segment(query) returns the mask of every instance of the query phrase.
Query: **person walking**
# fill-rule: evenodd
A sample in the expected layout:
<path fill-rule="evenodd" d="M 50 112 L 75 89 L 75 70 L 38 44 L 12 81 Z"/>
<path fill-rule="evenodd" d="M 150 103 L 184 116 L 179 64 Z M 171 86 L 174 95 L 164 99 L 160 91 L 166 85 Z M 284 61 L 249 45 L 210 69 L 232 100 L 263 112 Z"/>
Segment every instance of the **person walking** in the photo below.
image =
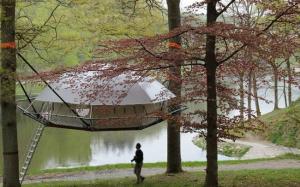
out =
<path fill-rule="evenodd" d="M 137 184 L 139 184 L 139 183 L 144 181 L 145 177 L 141 176 L 141 172 L 143 164 L 143 153 L 141 149 L 141 145 L 142 144 L 138 143 L 136 145 L 136 150 L 135 155 L 131 161 L 131 162 L 135 161 L 135 163 L 134 172 L 137 177 Z"/>

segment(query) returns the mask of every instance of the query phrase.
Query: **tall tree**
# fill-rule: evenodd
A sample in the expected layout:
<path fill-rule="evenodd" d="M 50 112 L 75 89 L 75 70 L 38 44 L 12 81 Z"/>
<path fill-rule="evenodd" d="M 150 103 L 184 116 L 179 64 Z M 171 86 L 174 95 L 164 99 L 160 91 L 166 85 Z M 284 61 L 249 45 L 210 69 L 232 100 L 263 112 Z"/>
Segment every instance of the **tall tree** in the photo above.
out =
<path fill-rule="evenodd" d="M 206 38 L 205 55 L 207 82 L 206 81 L 207 89 L 207 135 L 206 139 L 207 143 L 207 157 L 206 180 L 206 185 L 210 187 L 218 186 L 218 166 L 217 159 L 218 161 L 217 152 L 217 140 L 218 142 L 217 133 L 217 97 L 216 72 L 218 64 L 216 57 L 216 35 L 211 34 L 207 34 Z M 217 0 L 212 0 L 207 2 L 207 27 L 211 27 L 215 24 L 218 17 L 218 13 L 216 9 Z"/>
<path fill-rule="evenodd" d="M 288 79 L 288 105 L 290 106 L 292 102 L 292 88 L 291 84 L 292 80 L 292 72 L 290 64 L 290 59 L 288 59 L 287 62 Z"/>
<path fill-rule="evenodd" d="M 278 84 L 279 74 L 278 70 L 279 72 L 278 68 L 279 68 L 275 63 L 271 63 L 272 68 L 274 77 L 273 79 L 274 81 L 274 89 L 273 87 L 274 91 L 274 110 L 275 110 L 279 109 L 278 92 Z"/>
<path fill-rule="evenodd" d="M 252 111 L 252 81 L 253 73 L 251 67 L 248 75 L 248 102 L 247 115 L 249 121 L 251 119 Z"/>
<path fill-rule="evenodd" d="M 242 71 L 238 73 L 239 75 L 238 74 L 239 80 L 239 92 L 240 100 L 239 109 L 240 115 L 242 122 L 244 119 L 244 72 Z"/>
<path fill-rule="evenodd" d="M 167 173 L 177 173 L 182 171 L 181 160 L 180 137 L 180 125 L 176 121 L 172 120 L 168 120 L 168 136 L 167 169 Z M 168 10 L 168 23 L 170 32 L 175 29 L 181 26 L 180 4 L 180 0 L 167 0 Z M 181 97 L 181 84 L 174 80 L 170 80 L 169 84 L 169 88 L 176 96 L 179 101 Z M 181 80 L 181 68 L 180 64 L 183 62 L 180 60 L 175 60 L 174 64 L 177 65 L 169 69 L 172 74 Z M 177 50 L 175 46 L 179 47 L 181 44 L 181 39 L 179 35 L 170 39 L 169 44 L 176 44 L 174 45 L 169 45 L 170 51 Z M 180 115 L 179 113 L 176 115 Z"/>
<path fill-rule="evenodd" d="M 16 55 L 15 32 L 15 12 L 16 0 L 2 0 L 1 3 L 1 66 L 2 70 L 1 75 L 0 89 L 1 93 L 1 118 L 3 149 L 3 187 L 16 187 L 20 186 L 19 179 L 19 171 L 18 148 L 17 138 L 16 115 L 15 90 L 16 62 Z"/>
<path fill-rule="evenodd" d="M 257 117 L 261 116 L 260 106 L 259 104 L 258 91 L 257 93 L 258 88 L 256 74 L 255 70 L 253 73 L 253 90 L 254 98 L 255 102 L 256 114 Z"/>
<path fill-rule="evenodd" d="M 238 53 L 243 50 L 248 46 L 251 46 L 250 41 L 245 42 L 242 46 L 237 49 L 232 53 L 222 60 L 217 60 L 217 50 L 216 46 L 217 42 L 217 38 L 216 34 L 212 33 L 206 34 L 205 56 L 204 60 L 205 64 L 207 79 L 206 86 L 207 84 L 207 135 L 206 139 L 207 143 L 207 157 L 206 180 L 206 186 L 213 187 L 218 186 L 218 174 L 217 153 L 218 131 L 218 127 L 220 127 L 220 124 L 218 124 L 217 101 L 217 88 L 216 73 L 218 66 L 228 61 Z M 219 2 L 219 0 L 210 0 L 206 1 L 207 5 L 206 22 L 208 28 L 215 31 L 221 28 L 216 27 L 217 23 L 217 18 L 231 6 L 236 0 L 232 0 L 226 5 L 222 5 L 223 9 L 217 12 L 217 5 Z M 275 10 L 276 15 L 274 20 L 273 20 L 265 26 L 266 27 L 254 36 L 258 37 L 260 36 L 265 32 L 275 23 L 291 9 L 299 4 L 294 1 L 288 8 L 285 7 L 277 13 Z"/>

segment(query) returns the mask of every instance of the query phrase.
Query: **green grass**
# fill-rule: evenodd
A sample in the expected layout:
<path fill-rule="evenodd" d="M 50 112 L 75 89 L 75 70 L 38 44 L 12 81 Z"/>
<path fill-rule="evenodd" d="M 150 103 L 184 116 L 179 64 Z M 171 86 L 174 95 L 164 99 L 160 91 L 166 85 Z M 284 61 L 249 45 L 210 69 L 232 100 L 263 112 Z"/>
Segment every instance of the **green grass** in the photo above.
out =
<path fill-rule="evenodd" d="M 251 146 L 244 145 L 236 143 L 226 142 L 219 142 L 218 145 L 218 153 L 219 153 L 226 156 L 231 157 L 236 157 L 240 158 L 245 154 L 248 152 L 251 147 Z M 198 139 L 194 139 L 193 142 L 194 144 L 203 149 L 206 149 L 206 142 L 204 138 L 196 138 Z"/>
<path fill-rule="evenodd" d="M 289 147 L 295 147 L 300 148 L 300 99 L 294 102 L 293 102 L 291 106 L 285 109 L 279 109 L 265 115 L 264 115 L 260 118 L 266 125 L 265 132 L 264 130 L 263 136 L 268 140 L 276 144 L 283 145 Z"/>
<path fill-rule="evenodd" d="M 143 184 L 135 185 L 135 178 L 133 177 L 121 179 L 104 180 L 86 181 L 55 182 L 47 183 L 29 184 L 23 186 L 30 187 L 97 187 L 101 186 L 110 187 L 114 187 L 147 186 L 176 187 L 186 187 L 203 186 L 205 177 L 204 172 L 184 172 L 184 173 L 173 175 L 167 175 L 165 174 L 147 177 Z M 281 170 L 252 170 L 230 171 L 223 171 L 219 172 L 219 180 L 220 186 L 225 187 L 234 187 L 232 186 L 241 187 L 276 187 L 293 187 L 300 186 L 300 169 L 283 169 Z"/>
<path fill-rule="evenodd" d="M 80 167 L 72 168 L 54 169 L 50 169 L 39 171 L 33 171 L 30 175 L 44 174 L 51 173 L 61 173 L 70 172 L 91 171 L 109 170 L 114 169 L 123 169 L 130 168 L 133 166 L 130 164 L 115 164 L 111 165 L 95 166 Z M 228 165 L 235 164 L 250 163 L 262 161 L 275 160 L 285 159 L 289 159 L 300 160 L 300 155 L 290 154 L 287 154 L 272 158 L 253 159 L 247 160 L 235 160 L 219 161 L 218 163 L 221 165 Z M 144 163 L 143 167 L 146 168 L 166 168 L 166 163 L 164 162 L 159 162 L 157 163 Z M 181 164 L 185 167 L 197 167 L 206 166 L 206 161 L 201 161 L 203 162 L 184 162 Z"/>

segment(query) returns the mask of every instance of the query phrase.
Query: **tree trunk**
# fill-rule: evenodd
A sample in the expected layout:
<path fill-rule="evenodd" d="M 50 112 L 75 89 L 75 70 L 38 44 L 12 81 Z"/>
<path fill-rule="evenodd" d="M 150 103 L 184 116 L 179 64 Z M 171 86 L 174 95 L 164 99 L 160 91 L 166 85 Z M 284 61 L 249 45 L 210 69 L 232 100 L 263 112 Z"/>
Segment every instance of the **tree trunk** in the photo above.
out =
<path fill-rule="evenodd" d="M 251 106 L 252 102 L 252 97 L 251 99 L 252 95 L 252 71 L 250 70 L 248 77 L 248 105 L 247 114 L 248 120 L 250 120 L 252 115 L 251 116 L 252 110 L 252 104 Z"/>
<path fill-rule="evenodd" d="M 287 64 L 288 78 L 288 105 L 291 105 L 292 101 L 292 90 L 291 86 L 292 76 L 290 64 L 290 60 L 287 60 Z"/>
<path fill-rule="evenodd" d="M 207 70 L 207 86 L 208 84 L 207 93 L 207 124 L 208 122 L 207 131 L 207 135 L 206 139 L 207 145 L 207 159 L 206 180 L 206 186 L 211 187 L 219 186 L 218 185 L 218 166 L 217 159 L 218 161 L 217 152 L 217 112 L 216 91 L 216 71 L 217 70 L 212 67 L 208 67 Z"/>
<path fill-rule="evenodd" d="M 279 109 L 278 98 L 278 70 L 276 66 L 273 66 L 274 82 L 274 110 L 275 110 Z"/>
<path fill-rule="evenodd" d="M 255 102 L 256 112 L 257 117 L 261 116 L 261 114 L 259 102 L 257 88 L 257 84 L 256 75 L 254 71 L 253 74 L 253 90 L 254 98 Z"/>
<path fill-rule="evenodd" d="M 3 154 L 3 187 L 20 187 L 19 178 L 19 172 L 18 149 L 17 137 L 16 116 L 15 89 L 16 58 L 15 39 L 15 0 L 2 0 L 1 3 L 1 68 L 2 68 L 0 85 L 1 97 L 1 120 L 2 132 Z"/>
<path fill-rule="evenodd" d="M 207 135 L 206 139 L 207 149 L 207 158 L 206 179 L 205 184 L 209 187 L 218 187 L 218 166 L 217 159 L 218 161 L 217 152 L 217 105 L 216 82 L 216 71 L 217 67 L 216 52 L 216 35 L 207 34 L 206 39 L 206 53 L 205 57 L 207 78 Z M 209 27 L 216 23 L 217 15 L 216 6 L 217 0 L 212 0 L 207 2 L 207 26 Z"/>
<path fill-rule="evenodd" d="M 241 121 L 244 121 L 244 73 L 240 73 L 239 76 L 239 88 L 240 102 L 240 106 L 239 106 Z"/>
<path fill-rule="evenodd" d="M 167 173 L 175 173 L 182 172 L 181 160 L 180 137 L 180 125 L 175 122 L 176 121 L 168 120 L 168 140 L 167 163 Z M 168 10 L 168 17 L 169 31 L 171 31 L 176 28 L 181 26 L 180 6 L 180 0 L 167 0 Z M 169 87 L 170 91 L 172 91 L 176 96 L 176 100 L 181 100 L 181 84 L 173 80 L 170 80 Z M 178 66 L 170 69 L 171 73 L 176 77 L 180 79 L 181 75 L 181 70 L 180 66 Z M 177 45 L 181 45 L 181 41 L 180 37 L 176 37 L 169 40 L 172 42 L 179 44 Z M 174 51 L 178 49 L 170 47 L 169 51 Z M 178 65 L 179 65 L 183 62 L 180 61 L 179 61 L 174 62 Z M 176 114 L 180 116 L 180 113 Z"/>
<path fill-rule="evenodd" d="M 286 92 L 286 81 L 284 76 L 283 81 L 283 93 L 285 104 L 286 109 L 288 106 Z"/>

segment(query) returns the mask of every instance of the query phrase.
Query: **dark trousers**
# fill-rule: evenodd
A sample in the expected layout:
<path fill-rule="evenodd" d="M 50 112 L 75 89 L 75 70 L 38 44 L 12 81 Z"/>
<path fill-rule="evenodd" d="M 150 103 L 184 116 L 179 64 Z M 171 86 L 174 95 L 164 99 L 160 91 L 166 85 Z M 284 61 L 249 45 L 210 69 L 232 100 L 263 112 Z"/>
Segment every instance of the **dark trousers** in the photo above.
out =
<path fill-rule="evenodd" d="M 141 173 L 142 168 L 143 164 L 143 162 L 139 162 L 141 163 L 136 163 L 134 169 L 134 173 L 136 174 L 137 178 L 137 183 L 140 183 L 142 178 Z"/>

